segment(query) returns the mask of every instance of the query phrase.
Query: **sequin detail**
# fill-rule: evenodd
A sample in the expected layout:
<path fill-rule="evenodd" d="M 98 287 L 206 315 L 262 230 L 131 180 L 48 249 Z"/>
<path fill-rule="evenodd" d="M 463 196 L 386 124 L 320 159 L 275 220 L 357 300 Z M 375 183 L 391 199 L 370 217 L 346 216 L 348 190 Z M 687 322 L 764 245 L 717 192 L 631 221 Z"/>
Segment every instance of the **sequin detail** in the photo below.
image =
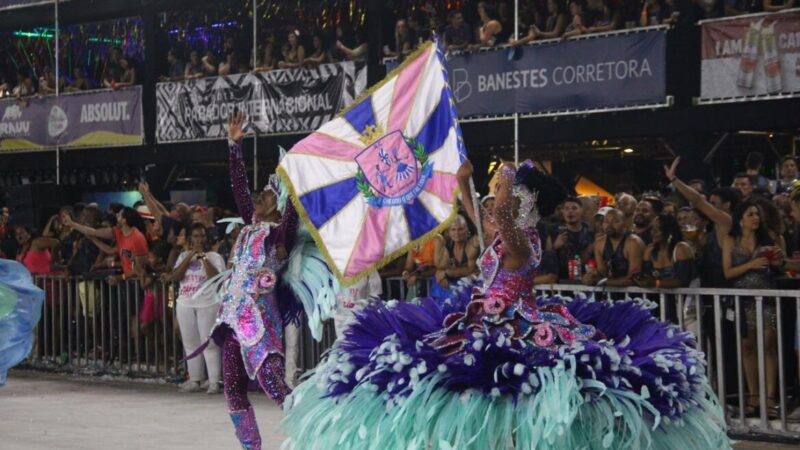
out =
<path fill-rule="evenodd" d="M 498 238 L 481 256 L 478 263 L 483 276 L 485 288 L 475 288 L 472 299 L 465 311 L 451 314 L 445 318 L 442 330 L 427 336 L 425 341 L 448 356 L 463 350 L 470 337 L 479 334 L 510 341 L 518 349 L 522 351 L 531 346 L 541 349 L 556 350 L 558 346 L 589 340 L 597 334 L 593 326 L 582 324 L 573 317 L 564 305 L 554 304 L 538 308 L 532 295 L 534 273 L 541 259 L 541 249 L 539 237 L 534 229 L 529 228 L 526 233 L 530 240 L 531 256 L 528 262 L 516 270 L 503 269 L 501 265 L 504 249 L 502 241 Z"/>
<path fill-rule="evenodd" d="M 261 439 L 256 419 L 252 407 L 243 410 L 230 412 L 230 416 L 235 428 L 236 435 L 244 450 L 261 450 Z"/>
<path fill-rule="evenodd" d="M 275 245 L 266 245 L 271 232 L 277 225 L 264 222 L 246 226 L 242 231 L 233 252 L 233 270 L 223 297 L 218 324 L 225 323 L 233 330 L 241 346 L 241 353 L 250 378 L 254 378 L 257 370 L 270 353 L 283 353 L 283 324 L 274 292 L 259 295 L 258 277 L 266 270 L 276 274 L 282 267 L 282 263 L 277 259 Z"/>

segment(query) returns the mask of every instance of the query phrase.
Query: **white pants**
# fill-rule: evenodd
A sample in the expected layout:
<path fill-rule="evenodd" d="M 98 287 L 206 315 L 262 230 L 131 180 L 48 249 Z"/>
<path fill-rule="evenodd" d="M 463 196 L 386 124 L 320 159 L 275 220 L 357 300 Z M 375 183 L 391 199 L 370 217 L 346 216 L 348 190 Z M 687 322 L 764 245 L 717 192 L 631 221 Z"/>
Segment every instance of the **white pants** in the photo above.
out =
<path fill-rule="evenodd" d="M 187 307 L 178 302 L 176 311 L 185 353 L 189 355 L 205 342 L 215 322 L 219 307 L 216 304 L 200 308 Z M 220 382 L 221 376 L 221 349 L 212 341 L 203 352 L 203 358 L 195 357 L 187 362 L 190 380 L 200 382 L 208 379 L 210 383 Z M 206 378 L 206 368 L 209 372 Z"/>

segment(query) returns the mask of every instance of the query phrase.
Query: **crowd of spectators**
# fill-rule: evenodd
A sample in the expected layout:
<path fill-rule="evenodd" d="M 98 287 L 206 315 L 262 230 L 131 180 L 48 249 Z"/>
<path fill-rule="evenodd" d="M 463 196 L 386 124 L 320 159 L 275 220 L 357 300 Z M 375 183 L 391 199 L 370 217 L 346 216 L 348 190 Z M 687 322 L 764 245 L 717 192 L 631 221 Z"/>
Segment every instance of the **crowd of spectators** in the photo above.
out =
<path fill-rule="evenodd" d="M 384 37 L 382 53 L 385 57 L 402 59 L 436 32 L 441 36 L 447 51 L 468 51 L 501 46 L 520 46 L 537 40 L 563 38 L 650 25 L 687 23 L 692 24 L 698 20 L 760 12 L 775 12 L 795 6 L 795 0 L 548 0 L 520 1 L 518 29 L 514 30 L 513 2 L 509 0 L 488 0 L 475 3 L 467 2 L 462 9 L 448 9 L 438 2 L 430 1 L 414 11 L 398 14 L 393 28 Z M 182 43 L 173 43 L 159 77 L 160 81 L 174 81 L 212 76 L 316 66 L 323 63 L 347 61 L 366 61 L 368 46 L 365 27 L 350 30 L 340 26 L 332 29 L 317 29 L 306 27 L 286 27 L 262 33 L 254 62 L 250 40 L 227 35 L 221 48 L 192 48 Z M 139 62 L 125 55 L 121 47 L 112 47 L 102 65 L 103 70 L 98 79 L 90 79 L 85 69 L 79 66 L 70 71 L 61 71 L 59 86 L 60 92 L 73 92 L 99 88 L 121 88 L 139 83 Z M 0 74 L 0 97 L 24 97 L 53 94 L 56 90 L 56 79 L 53 67 L 20 67 L 11 74 Z"/>
<path fill-rule="evenodd" d="M 75 67 L 70 74 L 62 70 L 58 79 L 58 92 L 63 93 L 69 93 L 101 88 L 118 89 L 139 84 L 137 69 L 138 62 L 124 54 L 121 47 L 116 46 L 111 48 L 108 56 L 103 63 L 103 70 L 99 79 L 91 80 L 86 76 L 87 71 L 81 67 Z M 41 76 L 35 77 L 36 69 L 32 67 L 20 66 L 10 78 L 0 73 L 0 98 L 8 97 L 20 99 L 35 96 L 51 95 L 57 93 L 55 68 L 49 66 L 40 69 Z"/>
<path fill-rule="evenodd" d="M 693 0 L 689 1 L 669 0 L 539 0 L 519 2 L 518 28 L 514 31 L 514 2 L 509 0 L 488 0 L 468 4 L 461 9 L 448 10 L 437 7 L 437 2 L 427 2 L 424 7 L 398 18 L 394 27 L 394 35 L 383 48 L 384 57 L 402 57 L 413 51 L 415 47 L 436 32 L 442 37 L 447 51 L 472 51 L 484 48 L 523 45 L 537 40 L 563 38 L 595 33 L 655 25 L 693 24 L 698 20 L 760 12 L 773 12 L 794 7 L 795 0 Z"/>
<path fill-rule="evenodd" d="M 667 270 L 675 279 L 660 277 L 662 287 L 688 286 L 696 277 L 706 286 L 733 286 L 723 264 L 726 244 L 734 215 L 746 204 L 758 206 L 761 226 L 766 227 L 768 240 L 782 256 L 800 255 L 800 240 L 788 193 L 797 177 L 797 162 L 791 155 L 782 158 L 777 179 L 768 179 L 762 174 L 763 156 L 755 151 L 748 155 L 744 169 L 735 175 L 730 185 L 711 188 L 702 180 L 680 181 L 675 167 L 667 168 L 666 175 L 674 188 L 672 196 L 650 191 L 635 197 L 631 187 L 621 184 L 608 206 L 595 196 L 568 197 L 555 215 L 541 221 L 539 230 L 545 244 L 545 258 L 540 274 L 552 274 L 552 281 L 594 284 L 601 278 L 607 278 L 608 285 L 654 287 L 659 279 L 650 268 L 662 273 L 667 265 L 687 261 L 687 268 L 680 264 L 673 270 Z M 109 258 L 116 258 L 123 268 L 121 275 L 132 276 L 147 265 L 145 260 L 135 264 L 118 244 L 113 252 L 98 252 L 91 264 L 81 262 L 79 271 L 70 268 L 83 245 L 95 242 L 114 248 L 120 236 L 114 232 L 122 222 L 139 231 L 148 243 L 161 242 L 169 244 L 162 256 L 167 267 L 172 267 L 180 254 L 190 246 L 191 226 L 197 222 L 205 225 L 208 245 L 226 257 L 238 229 L 218 222 L 235 216 L 230 210 L 157 201 L 145 182 L 138 184 L 142 199 L 129 207 L 112 203 L 107 211 L 100 211 L 95 204 L 66 206 L 49 220 L 40 234 L 23 227 L 14 227 L 13 212 L 6 206 L 0 219 L 0 256 L 35 260 L 30 268 L 35 273 L 51 273 L 51 268 L 79 276 L 93 266 L 106 264 Z M 414 281 L 431 278 L 444 282 L 461 276 L 464 270 L 446 271 L 449 267 L 438 267 L 436 261 L 454 261 L 460 269 L 475 257 L 476 227 L 462 216 L 442 238 L 412 252 L 396 264 L 399 274 L 406 270 L 405 278 Z M 100 235 L 85 232 L 82 238 L 76 231 L 102 228 L 103 223 L 108 228 Z M 487 195 L 482 202 L 490 219 L 493 197 Z M 486 241 L 491 240 L 492 224 L 483 223 Z M 573 259 L 579 259 L 580 277 L 570 267 Z M 128 249 L 144 258 L 144 252 Z M 789 261 L 781 258 L 771 262 Z"/>
<path fill-rule="evenodd" d="M 232 36 L 226 36 L 222 49 L 218 52 L 211 48 L 189 48 L 177 42 L 168 52 L 166 70 L 160 77 L 160 81 L 176 81 L 221 75 L 229 75 L 252 72 L 263 72 L 272 70 L 316 67 L 321 64 L 347 61 L 366 62 L 368 46 L 365 30 L 348 31 L 339 26 L 333 30 L 325 29 L 311 29 L 303 30 L 292 27 L 281 32 L 271 31 L 264 33 L 256 52 L 256 60 L 253 61 L 252 46 L 244 44 L 245 40 Z"/>
<path fill-rule="evenodd" d="M 567 197 L 552 216 L 542 218 L 538 226 L 543 245 L 543 256 L 535 281 L 540 286 L 554 283 L 661 289 L 696 287 L 758 289 L 795 288 L 800 268 L 800 191 L 791 192 L 798 175 L 797 161 L 791 156 L 783 157 L 776 180 L 763 175 L 763 155 L 754 151 L 728 186 L 711 187 L 702 180 L 681 180 L 678 158 L 663 171 L 673 190 L 668 194 L 648 192 L 635 196 L 631 186 L 620 185 L 608 205 L 595 195 Z M 0 256 L 19 260 L 34 274 L 103 278 L 110 286 L 123 285 L 122 296 L 141 298 L 130 289 L 143 289 L 137 327 L 144 334 L 152 324 L 163 320 L 164 291 L 153 287 L 159 283 L 180 283 L 177 296 L 178 320 L 187 352 L 196 347 L 215 316 L 211 303 L 193 296 L 200 285 L 230 265 L 229 256 L 241 227 L 232 212 L 216 208 L 158 201 L 144 182 L 138 185 L 142 200 L 130 206 L 112 204 L 106 212 L 91 203 L 64 207 L 49 220 L 41 233 L 14 223 L 14 211 L 4 207 L 0 216 Z M 405 285 L 406 298 L 429 295 L 441 302 L 453 297 L 462 278 L 477 274 L 476 260 L 480 250 L 478 229 L 461 214 L 446 232 L 412 250 L 383 269 L 379 276 Z M 743 313 L 743 357 L 748 393 L 757 392 L 754 302 L 746 302 Z M 187 392 L 198 391 L 209 378 L 208 391 L 218 392 L 218 355 L 213 347 L 202 364 L 199 359 L 190 366 L 190 379 L 180 388 Z M 483 240 L 488 243 L 494 239 L 493 197 L 489 194 L 481 200 Z M 767 347 L 775 348 L 775 305 L 768 302 L 764 309 Z M 776 358 L 768 357 L 766 369 L 771 408 L 775 397 Z M 669 314 L 685 314 L 687 322 L 693 313 L 688 305 L 686 310 Z M 747 408 L 754 409 L 757 401 L 750 395 Z M 397 295 L 397 290 L 385 290 L 386 295 Z"/>

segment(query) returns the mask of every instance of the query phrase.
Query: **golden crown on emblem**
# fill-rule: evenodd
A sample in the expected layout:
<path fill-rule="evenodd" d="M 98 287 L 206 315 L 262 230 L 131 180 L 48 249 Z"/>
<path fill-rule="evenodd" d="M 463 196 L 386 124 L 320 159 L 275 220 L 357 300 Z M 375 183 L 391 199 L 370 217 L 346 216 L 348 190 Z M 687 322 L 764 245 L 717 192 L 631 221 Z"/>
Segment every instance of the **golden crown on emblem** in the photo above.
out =
<path fill-rule="evenodd" d="M 365 127 L 359 139 L 366 147 L 370 145 L 379 139 L 384 136 L 384 131 L 380 123 L 375 125 L 369 125 Z"/>

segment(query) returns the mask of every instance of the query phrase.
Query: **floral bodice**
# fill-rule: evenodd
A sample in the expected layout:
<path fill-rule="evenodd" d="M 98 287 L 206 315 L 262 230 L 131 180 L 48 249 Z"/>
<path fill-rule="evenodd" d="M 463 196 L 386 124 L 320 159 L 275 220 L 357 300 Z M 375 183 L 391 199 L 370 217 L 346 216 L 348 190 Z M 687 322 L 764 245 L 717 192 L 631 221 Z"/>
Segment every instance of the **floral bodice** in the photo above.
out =
<path fill-rule="evenodd" d="M 590 339 L 597 333 L 594 327 L 582 324 L 574 318 L 563 304 L 536 305 L 533 278 L 541 260 L 541 246 L 539 236 L 535 229 L 527 229 L 526 234 L 530 240 L 531 255 L 528 261 L 516 270 L 504 269 L 501 265 L 505 247 L 499 237 L 484 251 L 478 262 L 483 281 L 482 286 L 474 288 L 471 300 L 465 311 L 449 314 L 444 320 L 443 329 L 426 337 L 426 342 L 446 354 L 460 353 L 474 336 L 491 336 L 496 338 L 500 335 L 520 351 L 531 351 L 535 349 L 546 349 L 555 350 L 560 346 Z"/>

